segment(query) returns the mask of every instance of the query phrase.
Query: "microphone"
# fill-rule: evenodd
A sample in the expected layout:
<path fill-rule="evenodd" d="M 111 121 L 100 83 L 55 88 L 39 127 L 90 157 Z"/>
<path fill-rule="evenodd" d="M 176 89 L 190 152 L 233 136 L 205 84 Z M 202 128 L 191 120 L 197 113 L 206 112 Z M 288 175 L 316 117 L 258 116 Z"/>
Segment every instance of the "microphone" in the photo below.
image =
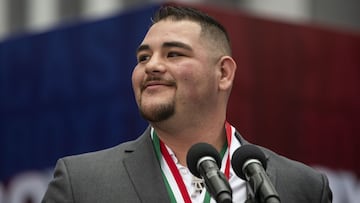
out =
<path fill-rule="evenodd" d="M 261 202 L 268 203 L 280 203 L 280 198 L 265 171 L 267 166 L 266 158 L 264 153 L 257 147 L 253 145 L 243 145 L 234 152 L 231 162 L 233 169 L 237 176 L 244 180 L 249 182 L 253 193 L 257 199 Z"/>
<path fill-rule="evenodd" d="M 206 143 L 197 143 L 190 148 L 187 154 L 187 165 L 191 173 L 199 178 L 204 178 L 206 187 L 212 197 L 219 203 L 232 203 L 232 190 L 229 183 L 226 178 L 224 174 L 218 169 L 221 168 L 221 159 L 219 154 L 215 148 L 211 145 Z"/>

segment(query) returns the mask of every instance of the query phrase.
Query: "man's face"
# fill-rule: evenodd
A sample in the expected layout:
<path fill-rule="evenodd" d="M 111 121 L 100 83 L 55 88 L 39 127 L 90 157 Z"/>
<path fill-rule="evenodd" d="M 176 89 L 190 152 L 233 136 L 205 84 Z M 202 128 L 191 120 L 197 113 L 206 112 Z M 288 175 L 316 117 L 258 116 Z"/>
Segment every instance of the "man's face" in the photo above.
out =
<path fill-rule="evenodd" d="M 186 20 L 180 21 L 164 20 L 152 25 L 138 49 L 137 54 L 138 63 L 133 71 L 132 80 L 134 93 L 140 111 L 144 118 L 152 122 L 157 122 L 165 120 L 178 115 L 181 118 L 206 110 L 214 99 L 218 88 L 216 81 L 217 75 L 214 67 L 216 62 L 204 39 L 201 39 L 201 28 L 197 23 Z"/>

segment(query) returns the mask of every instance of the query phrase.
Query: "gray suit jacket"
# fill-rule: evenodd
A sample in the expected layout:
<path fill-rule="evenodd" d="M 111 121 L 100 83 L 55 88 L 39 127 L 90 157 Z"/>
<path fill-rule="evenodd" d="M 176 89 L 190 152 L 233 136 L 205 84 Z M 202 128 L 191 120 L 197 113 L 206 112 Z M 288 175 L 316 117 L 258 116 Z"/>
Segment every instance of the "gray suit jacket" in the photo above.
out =
<path fill-rule="evenodd" d="M 170 201 L 163 179 L 160 167 L 154 151 L 149 128 L 137 140 L 124 143 L 109 149 L 90 153 L 63 158 L 58 160 L 54 174 L 54 178 L 50 183 L 42 202 L 43 203 L 113 203 L 117 202 L 132 203 L 144 202 L 149 203 L 169 203 Z M 327 178 L 323 175 L 308 167 L 298 162 L 292 161 L 276 154 L 264 148 L 261 148 L 266 155 L 268 162 L 268 166 L 266 171 L 280 196 L 282 203 L 308 203 L 312 202 L 323 203 L 331 202 L 332 194 L 329 187 Z M 238 134 L 238 138 L 242 144 L 249 144 Z"/>

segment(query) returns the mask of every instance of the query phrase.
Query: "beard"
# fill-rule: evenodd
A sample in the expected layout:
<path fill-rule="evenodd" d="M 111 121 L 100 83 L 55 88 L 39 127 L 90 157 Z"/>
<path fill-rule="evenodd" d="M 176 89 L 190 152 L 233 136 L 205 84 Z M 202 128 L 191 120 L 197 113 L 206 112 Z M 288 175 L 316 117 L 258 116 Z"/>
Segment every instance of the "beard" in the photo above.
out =
<path fill-rule="evenodd" d="M 162 79 L 162 78 L 154 76 L 150 76 L 141 84 L 140 89 L 140 100 L 138 104 L 139 110 L 142 117 L 148 121 L 153 122 L 158 122 L 166 120 L 172 116 L 175 112 L 175 102 L 174 98 L 167 101 L 161 103 L 151 104 L 147 104 L 143 105 L 142 99 L 143 99 L 142 95 L 147 85 L 145 85 L 149 82 L 155 81 L 159 81 L 163 83 L 168 86 L 177 88 L 176 87 L 176 85 L 175 81 L 171 80 Z M 147 98 L 145 99 L 149 99 L 151 98 Z"/>
<path fill-rule="evenodd" d="M 174 101 L 167 104 L 161 104 L 154 107 L 144 108 L 140 103 L 139 109 L 141 116 L 145 119 L 151 122 L 158 122 L 166 120 L 172 116 L 174 114 L 175 110 L 175 106 Z"/>

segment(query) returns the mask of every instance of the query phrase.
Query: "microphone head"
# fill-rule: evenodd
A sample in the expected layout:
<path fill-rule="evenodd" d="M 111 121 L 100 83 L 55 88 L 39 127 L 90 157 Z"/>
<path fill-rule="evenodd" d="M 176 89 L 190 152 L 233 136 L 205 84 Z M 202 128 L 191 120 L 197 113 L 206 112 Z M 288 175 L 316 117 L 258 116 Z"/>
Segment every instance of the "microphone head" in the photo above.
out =
<path fill-rule="evenodd" d="M 218 167 L 221 168 L 221 159 L 219 154 L 217 150 L 211 145 L 207 143 L 197 143 L 192 146 L 189 150 L 187 154 L 187 165 L 191 173 L 197 177 L 201 178 L 200 172 L 199 171 L 197 167 L 198 167 L 198 163 L 201 158 L 206 157 L 211 157 L 215 160 Z"/>
<path fill-rule="evenodd" d="M 235 151 L 232 157 L 231 161 L 232 167 L 237 176 L 238 176 L 244 180 L 246 180 L 246 176 L 243 171 L 243 167 L 246 161 L 250 159 L 255 159 L 261 162 L 262 166 L 263 166 L 264 170 L 266 170 L 267 164 L 265 155 L 257 146 L 248 144 L 240 147 Z"/>

